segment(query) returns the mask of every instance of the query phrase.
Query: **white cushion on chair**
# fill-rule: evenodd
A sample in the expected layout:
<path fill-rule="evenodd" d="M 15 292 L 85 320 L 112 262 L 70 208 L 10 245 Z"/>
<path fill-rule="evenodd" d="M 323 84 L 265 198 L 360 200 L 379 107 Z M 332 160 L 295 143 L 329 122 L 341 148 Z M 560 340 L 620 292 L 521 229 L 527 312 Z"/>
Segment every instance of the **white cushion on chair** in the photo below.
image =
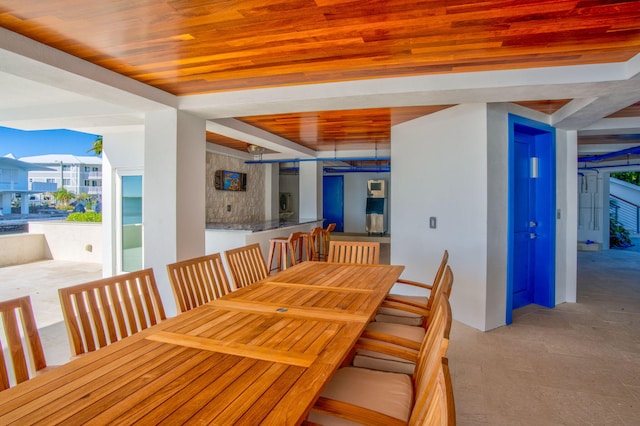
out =
<path fill-rule="evenodd" d="M 353 360 L 353 366 L 391 372 L 406 374 L 412 375 L 416 364 L 405 359 L 364 349 L 358 349 Z M 400 337 L 420 343 L 423 341 L 426 332 L 424 328 L 401 324 L 378 322 L 371 322 L 366 329 L 367 331 L 384 333 Z"/>
<path fill-rule="evenodd" d="M 424 319 L 422 315 L 398 309 L 386 307 L 380 307 L 377 312 L 376 321 L 403 324 L 414 326 L 422 326 Z M 428 301 L 428 297 L 422 296 L 415 296 L 393 295 L 396 298 L 418 303 L 426 308 Z"/>
<path fill-rule="evenodd" d="M 349 403 L 385 414 L 408 422 L 412 407 L 413 397 L 413 389 L 412 380 L 408 375 L 376 371 L 360 368 L 346 367 L 338 370 L 320 396 Z M 318 424 L 348 426 L 357 424 L 337 417 L 319 413 L 312 410 L 307 419 Z"/>

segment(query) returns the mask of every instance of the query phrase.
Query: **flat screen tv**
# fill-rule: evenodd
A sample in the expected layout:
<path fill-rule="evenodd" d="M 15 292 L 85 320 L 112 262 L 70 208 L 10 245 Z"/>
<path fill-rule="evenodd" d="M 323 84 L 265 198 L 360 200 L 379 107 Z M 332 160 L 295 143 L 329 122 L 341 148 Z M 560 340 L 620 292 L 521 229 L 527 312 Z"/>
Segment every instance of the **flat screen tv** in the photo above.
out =
<path fill-rule="evenodd" d="M 215 173 L 215 188 L 219 190 L 238 191 L 246 191 L 246 174 L 244 173 L 222 170 L 217 170 Z"/>

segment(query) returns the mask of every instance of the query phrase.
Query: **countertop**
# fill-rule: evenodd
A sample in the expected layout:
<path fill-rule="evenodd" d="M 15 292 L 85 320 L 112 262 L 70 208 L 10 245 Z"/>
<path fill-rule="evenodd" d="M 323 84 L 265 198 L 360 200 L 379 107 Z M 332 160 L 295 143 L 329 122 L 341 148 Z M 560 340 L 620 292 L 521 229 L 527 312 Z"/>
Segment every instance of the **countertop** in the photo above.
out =
<path fill-rule="evenodd" d="M 207 223 L 206 228 L 208 230 L 221 230 L 257 232 L 274 229 L 318 222 L 322 223 L 323 219 L 274 219 L 274 220 L 250 222 L 235 222 L 231 223 L 223 222 L 213 222 Z"/>

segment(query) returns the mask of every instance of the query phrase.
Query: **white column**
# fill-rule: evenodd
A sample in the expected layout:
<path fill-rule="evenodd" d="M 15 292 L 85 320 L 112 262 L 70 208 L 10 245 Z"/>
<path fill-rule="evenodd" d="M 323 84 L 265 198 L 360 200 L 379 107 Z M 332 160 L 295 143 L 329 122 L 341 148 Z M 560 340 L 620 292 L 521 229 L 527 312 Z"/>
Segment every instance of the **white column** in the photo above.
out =
<path fill-rule="evenodd" d="M 25 215 L 29 214 L 29 204 L 30 200 L 29 199 L 30 195 L 27 193 L 21 193 L 21 214 Z"/>
<path fill-rule="evenodd" d="M 299 169 L 299 218 L 304 219 L 317 219 L 322 217 L 322 162 L 300 162 Z"/>
<path fill-rule="evenodd" d="M 166 264 L 204 254 L 205 246 L 205 169 L 206 165 L 205 138 L 205 120 L 171 109 L 147 114 L 145 120 L 145 132 L 143 201 L 144 217 L 144 266 L 153 268 L 163 301 L 168 315 L 175 313 L 175 304 L 166 272 Z"/>
<path fill-rule="evenodd" d="M 578 150 L 577 131 L 558 131 L 556 132 L 557 158 L 557 194 L 556 198 L 557 208 L 557 219 L 556 226 L 562 230 L 562 235 L 557 235 L 556 258 L 556 305 L 563 302 L 575 303 L 577 299 L 577 252 L 578 230 L 578 195 L 576 191 L 578 184 L 577 166 Z M 606 218 L 606 225 L 602 224 L 606 230 L 608 248 L 608 232 L 609 228 L 608 213 L 608 191 L 607 189 Z"/>
<path fill-rule="evenodd" d="M 455 319 L 483 331 L 486 327 L 487 293 L 487 226 L 488 221 L 487 204 L 487 107 L 483 104 L 462 104 L 394 126 L 391 130 L 391 155 L 392 159 L 391 182 L 391 263 L 405 265 L 404 278 L 427 282 L 433 278 L 445 248 L 450 252 L 449 261 L 455 275 L 454 288 L 451 301 Z M 430 217 L 436 217 L 436 228 L 430 228 Z M 506 289 L 506 282 L 494 284 Z"/>
<path fill-rule="evenodd" d="M 264 164 L 265 172 L 265 220 L 279 219 L 279 208 L 278 204 L 279 194 L 279 166 L 278 162 L 273 164 Z"/>

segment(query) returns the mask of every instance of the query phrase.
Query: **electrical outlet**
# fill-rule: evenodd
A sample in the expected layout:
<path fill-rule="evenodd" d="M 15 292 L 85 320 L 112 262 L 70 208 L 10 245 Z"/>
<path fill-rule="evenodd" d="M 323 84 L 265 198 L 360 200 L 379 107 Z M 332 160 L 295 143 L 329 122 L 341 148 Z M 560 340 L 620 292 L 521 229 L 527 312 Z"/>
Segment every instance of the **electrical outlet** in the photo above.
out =
<path fill-rule="evenodd" d="M 231 212 L 231 205 L 229 205 L 231 204 L 227 205 L 227 212 Z"/>

